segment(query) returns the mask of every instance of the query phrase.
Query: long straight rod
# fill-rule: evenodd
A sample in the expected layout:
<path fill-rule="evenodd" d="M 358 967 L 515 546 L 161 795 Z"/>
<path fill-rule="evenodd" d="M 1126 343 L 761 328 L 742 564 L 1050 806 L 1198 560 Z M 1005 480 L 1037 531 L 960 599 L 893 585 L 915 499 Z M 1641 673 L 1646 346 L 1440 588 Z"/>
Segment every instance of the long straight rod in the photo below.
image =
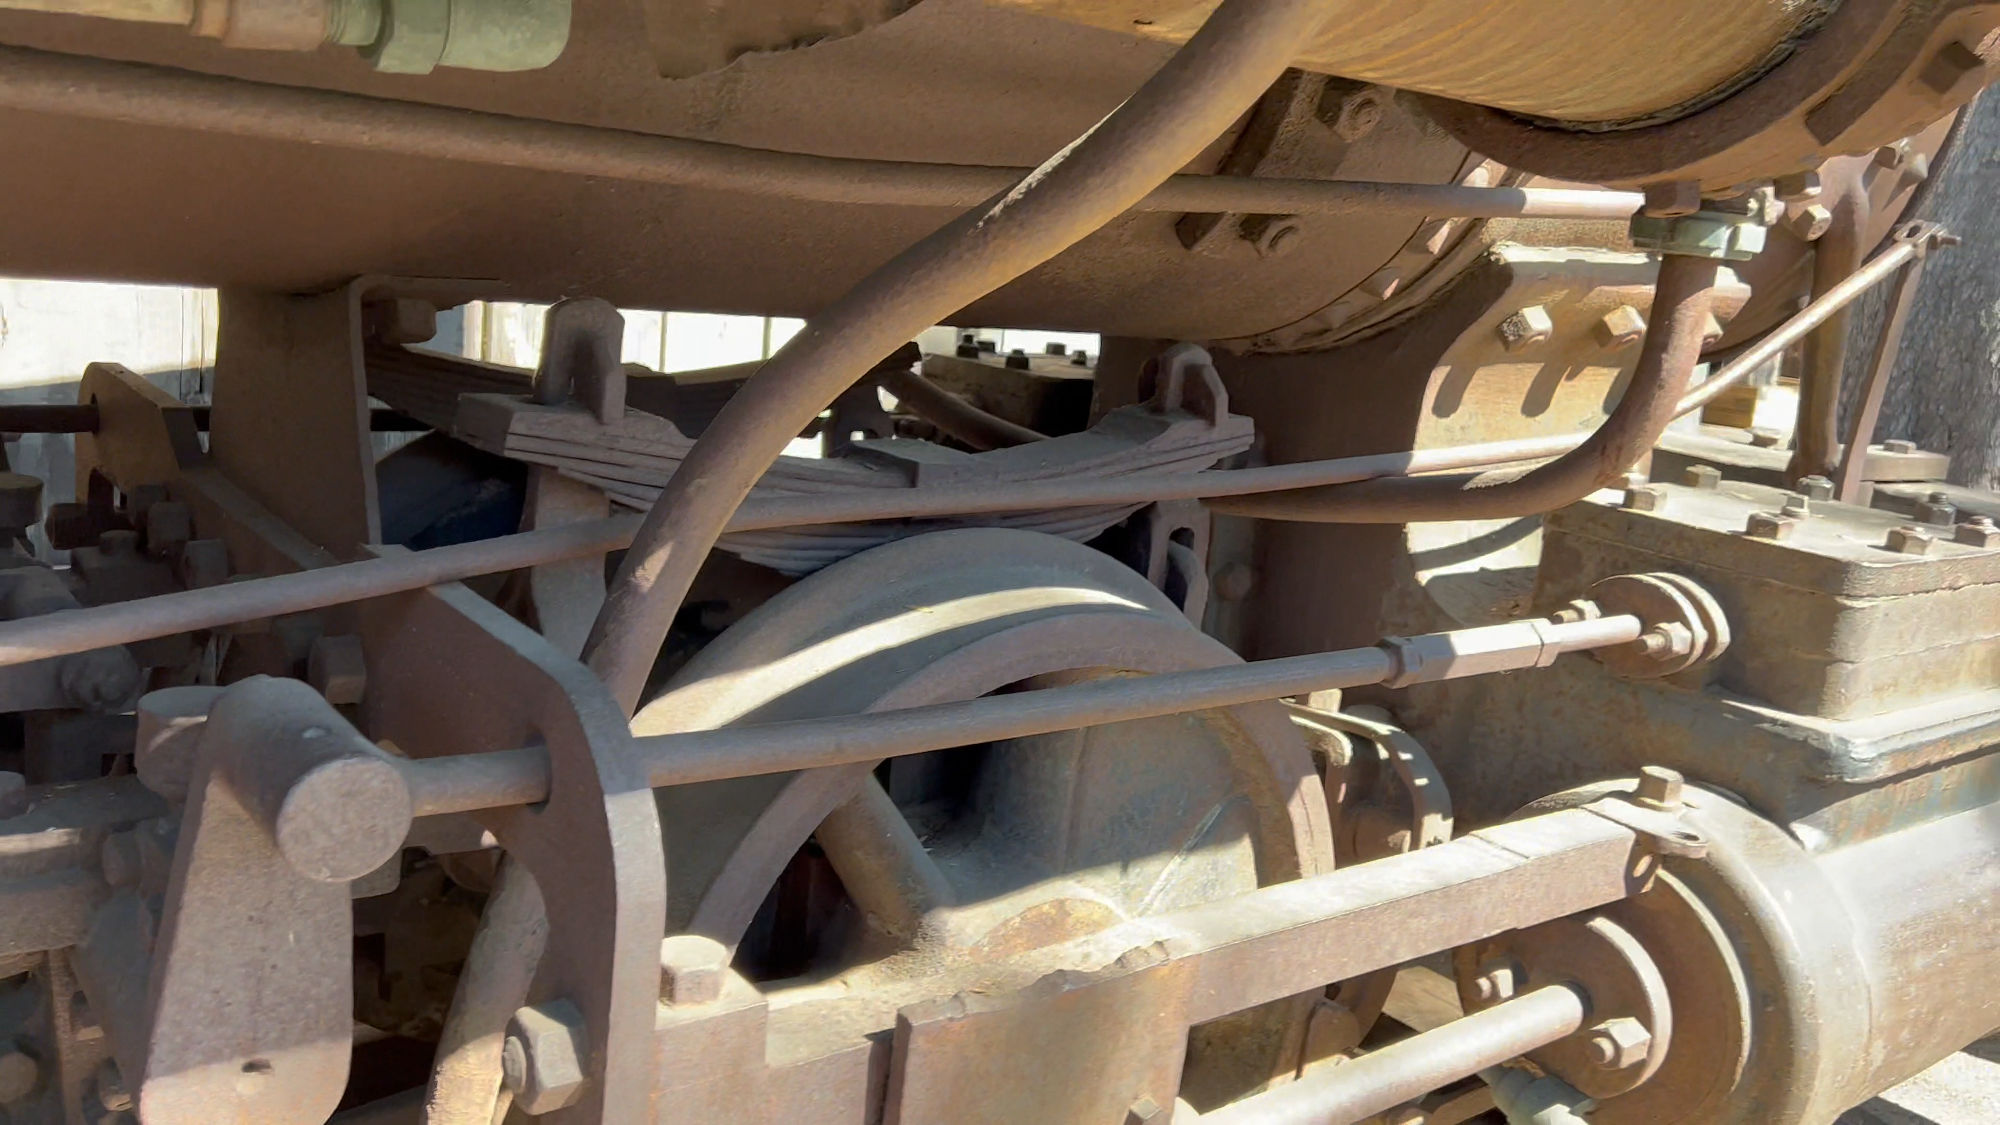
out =
<path fill-rule="evenodd" d="M 655 788 L 869 761 L 1103 724 L 1233 706 L 1328 689 L 1443 680 L 1547 665 L 1560 654 L 1630 643 L 1643 628 L 1637 617 L 1619 615 L 1575 622 L 1521 621 L 1434 634 L 1367 647 L 1139 677 L 1121 677 L 898 710 L 636 737 L 627 750 Z M 418 816 L 538 802 L 548 794 L 548 764 L 539 750 L 526 749 L 408 761 L 405 766 Z"/>
<path fill-rule="evenodd" d="M 187 129 L 251 138 L 576 175 L 833 203 L 914 206 L 965 210 L 1017 184 L 1032 169 L 845 158 L 779 151 L 234 78 L 144 63 L 118 61 L 0 45 L 0 108 L 124 123 L 158 129 Z M 1533 189 L 1180 174 L 1142 200 L 1137 211 L 1396 215 L 1416 217 L 1530 217 L 1625 220 L 1643 201 L 1637 193 L 1571 189 Z"/>
<path fill-rule="evenodd" d="M 0 667 L 260 618 L 307 611 L 471 578 L 624 549 L 638 526 L 637 517 L 618 517 L 268 577 L 0 623 Z M 1586 434 L 1559 435 L 1232 470 L 1034 482 L 999 488 L 970 485 L 871 490 L 829 495 L 754 495 L 743 503 L 728 527 L 733 532 L 889 519 L 1154 502 L 1159 500 L 1240 495 L 1360 481 L 1388 476 L 1489 466 L 1559 456 L 1581 443 Z M 1806 334 L 1836 311 L 1899 269 L 1918 252 L 1913 242 L 1899 242 L 1729 363 L 1683 399 L 1676 414 L 1691 413 Z"/>
<path fill-rule="evenodd" d="M 1318 1069 L 1293 1082 L 1199 1116 L 1202 1125 L 1345 1125 L 1400 1106 L 1436 1089 L 1569 1036 L 1581 1029 L 1589 1011 L 1588 998 L 1575 984 L 1555 984 L 1538 989 L 1412 1037 L 1353 1058 L 1339 1066 Z"/>

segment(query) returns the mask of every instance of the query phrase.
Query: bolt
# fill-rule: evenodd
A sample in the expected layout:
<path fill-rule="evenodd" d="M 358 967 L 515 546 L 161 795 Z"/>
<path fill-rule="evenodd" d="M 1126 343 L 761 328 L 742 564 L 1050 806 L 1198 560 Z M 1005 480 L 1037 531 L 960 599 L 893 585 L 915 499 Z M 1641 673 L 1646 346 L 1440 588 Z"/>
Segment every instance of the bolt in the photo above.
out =
<path fill-rule="evenodd" d="M 1809 500 L 1805 494 L 1793 493 L 1786 496 L 1782 505 L 1781 514 L 1785 516 L 1802 519 L 1808 517 L 1810 513 Z"/>
<path fill-rule="evenodd" d="M 1473 996 L 1482 1004 L 1494 1004 L 1512 997 L 1519 988 L 1525 970 L 1512 957 L 1493 957 L 1482 962 L 1472 983 Z"/>
<path fill-rule="evenodd" d="M 0 1104 L 11 1104 L 21 1101 L 34 1091 L 40 1076 L 39 1064 L 36 1059 L 23 1051 L 18 1043 L 11 1041 L 0 1047 Z"/>
<path fill-rule="evenodd" d="M 1258 220 L 1247 220 L 1238 228 L 1251 243 L 1259 257 L 1270 258 L 1284 254 L 1297 245 L 1296 237 L 1303 228 L 1294 216 L 1276 216 Z"/>
<path fill-rule="evenodd" d="M 1634 795 L 1634 800 L 1645 807 L 1665 812 L 1679 811 L 1683 802 L 1684 778 L 1678 771 L 1664 767 L 1648 765 L 1641 768 Z"/>
<path fill-rule="evenodd" d="M 521 1112 L 532 1117 L 574 1104 L 586 1084 L 583 1016 L 571 1002 L 559 1000 L 517 1009 L 509 1023 L 502 1053 L 502 1078 L 504 1086 L 515 1094 L 515 1107 Z"/>
<path fill-rule="evenodd" d="M 1088 353 L 1082 350 L 1071 353 L 1070 360 L 1072 366 L 1081 367 L 1087 367 L 1089 364 L 1089 358 Z"/>
<path fill-rule="evenodd" d="M 1167 1125 L 1172 1116 L 1149 1096 L 1142 1096 L 1130 1106 L 1125 1120 L 1127 1125 Z"/>
<path fill-rule="evenodd" d="M 1351 92 L 1340 98 L 1329 122 L 1330 127 L 1343 140 L 1351 144 L 1361 140 L 1379 125 L 1384 115 L 1384 108 L 1381 96 L 1371 88 Z"/>
<path fill-rule="evenodd" d="M 124 557 L 137 555 L 139 551 L 139 536 L 136 531 L 125 529 L 113 529 L 102 532 L 99 536 L 97 546 L 104 555 Z"/>
<path fill-rule="evenodd" d="M 2000 527 L 1996 527 L 1995 520 L 1985 516 L 1976 516 L 1957 526 L 1954 535 L 1954 541 L 1960 544 L 1984 548 L 2000 546 Z"/>
<path fill-rule="evenodd" d="M 1753 427 L 1750 431 L 1751 440 L 1753 445 L 1760 448 L 1775 448 L 1783 442 L 1784 436 L 1781 432 L 1767 428 L 1761 428 Z"/>
<path fill-rule="evenodd" d="M 1713 466 L 1705 465 L 1691 465 L 1684 471 L 1683 482 L 1686 486 L 1701 490 L 1717 490 L 1722 478 L 1721 472 Z"/>
<path fill-rule="evenodd" d="M 226 544 L 221 539 L 196 539 L 185 542 L 175 566 L 176 576 L 183 586 L 189 589 L 199 589 L 222 584 L 229 578 L 229 562 Z"/>
<path fill-rule="evenodd" d="M 1030 369 L 1031 365 L 1028 357 L 1024 349 L 1011 349 L 1004 362 L 1005 366 L 1009 369 L 1025 370 Z"/>
<path fill-rule="evenodd" d="M 1224 601 L 1234 602 L 1246 599 L 1255 590 L 1258 577 L 1257 570 L 1248 564 L 1239 561 L 1227 564 L 1218 571 L 1212 581 L 1212 589 L 1216 597 Z"/>
<path fill-rule="evenodd" d="M 1832 216 L 1830 209 L 1820 203 L 1803 203 L 1787 206 L 1783 222 L 1785 228 L 1802 241 L 1812 242 L 1820 239 L 1831 226 Z"/>
<path fill-rule="evenodd" d="M 1955 523 L 1957 518 L 1957 510 L 1948 493 L 1941 491 L 1932 491 L 1917 506 L 1917 517 L 1924 524 L 1949 526 Z"/>
<path fill-rule="evenodd" d="M 1651 1033 L 1635 1019 L 1628 1017 L 1619 1017 L 1599 1023 L 1589 1032 L 1588 1047 L 1589 1058 L 1598 1066 L 1606 1069 L 1621 1070 L 1637 1065 L 1645 1060 L 1652 1043 Z"/>
<path fill-rule="evenodd" d="M 677 1006 L 709 1003 L 720 999 L 730 961 L 729 949 L 715 939 L 695 934 L 669 936 L 661 942 L 659 957 L 661 971 L 660 996 L 664 1002 Z"/>
<path fill-rule="evenodd" d="M 1767 512 L 1757 512 L 1750 515 L 1746 524 L 1745 532 L 1748 537 L 1777 541 L 1788 539 L 1793 532 L 1798 522 L 1796 518 L 1777 513 Z"/>
<path fill-rule="evenodd" d="M 1778 177 L 1772 182 L 1777 198 L 1788 203 L 1795 202 L 1807 202 L 1819 197 L 1822 191 L 1821 175 L 1816 171 L 1809 170 Z"/>
<path fill-rule="evenodd" d="M 1600 346 L 1607 348 L 1622 348 L 1638 342 L 1642 339 L 1647 326 L 1643 315 L 1631 305 L 1621 304 L 1605 314 L 1593 328 L 1593 334 Z"/>
<path fill-rule="evenodd" d="M 161 501 L 149 506 L 145 516 L 145 544 L 148 555 L 156 559 L 169 557 L 187 543 L 192 536 L 192 516 L 187 504 L 175 501 Z"/>
<path fill-rule="evenodd" d="M 97 1099 L 103 1107 L 114 1112 L 124 1112 L 132 1107 L 133 1099 L 124 1082 L 119 1068 L 114 1060 L 106 1059 L 97 1071 L 95 1081 Z"/>
<path fill-rule="evenodd" d="M 1917 451 L 1916 443 L 1906 439 L 1889 439 L 1881 443 L 1881 451 L 1897 455 L 1904 455 L 1911 454 Z"/>
<path fill-rule="evenodd" d="M 1934 538 L 1929 532 L 1914 526 L 1904 526 L 1889 530 L 1883 545 L 1885 549 L 1906 555 L 1924 555 L 1928 553 Z"/>
<path fill-rule="evenodd" d="M 1649 485 L 1628 487 L 1624 495 L 1622 506 L 1628 510 L 1649 511 L 1656 511 L 1664 507 L 1666 497 L 1662 489 Z"/>
<path fill-rule="evenodd" d="M 329 636 L 323 635 L 313 640 L 308 657 L 308 681 L 329 703 L 340 706 L 360 703 L 366 691 L 366 663 L 360 636 L 351 634 Z"/>
<path fill-rule="evenodd" d="M 1827 501 L 1832 499 L 1833 491 L 1833 483 L 1827 477 L 1819 475 L 1810 475 L 1800 479 L 1797 483 L 1798 491 L 1812 501 Z"/>
<path fill-rule="evenodd" d="M 1880 146 L 1873 152 L 1873 164 L 1888 169 L 1898 168 L 1903 162 L 1908 150 L 1908 141 L 1899 141 L 1892 144 Z"/>
<path fill-rule="evenodd" d="M 1669 218 L 1693 214 L 1701 208 L 1700 183 L 1691 180 L 1656 183 L 1645 185 L 1642 214 L 1650 217 Z"/>
<path fill-rule="evenodd" d="M 1547 310 L 1542 305 L 1532 305 L 1515 312 L 1500 322 L 1498 332 L 1506 350 L 1510 352 L 1547 341 L 1553 335 L 1553 322 Z"/>

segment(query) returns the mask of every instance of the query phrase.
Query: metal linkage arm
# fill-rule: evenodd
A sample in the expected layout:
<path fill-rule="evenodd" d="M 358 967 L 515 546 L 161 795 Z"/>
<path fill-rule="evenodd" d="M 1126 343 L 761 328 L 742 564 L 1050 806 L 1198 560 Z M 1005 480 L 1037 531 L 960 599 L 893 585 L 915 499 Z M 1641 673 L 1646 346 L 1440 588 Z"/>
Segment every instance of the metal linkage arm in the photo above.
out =
<path fill-rule="evenodd" d="M 1390 687 L 1546 666 L 1563 653 L 1615 649 L 1621 673 L 1643 675 L 1645 665 L 1658 660 L 1661 674 L 1716 655 L 1703 622 L 1719 612 L 1682 579 L 1682 595 L 1702 608 L 1687 621 L 1654 620 L 1635 613 L 1571 612 L 1576 621 L 1527 620 L 1384 641 L 1374 646 L 1158 675 L 1109 679 L 934 705 L 865 714 L 636 737 L 629 750 L 655 787 L 855 763 L 1109 723 L 1245 704 L 1312 691 L 1380 684 Z M 537 802 L 548 794 L 548 761 L 535 747 L 405 762 L 403 766 L 418 816 Z M 1602 584 L 1614 599 L 1641 579 L 1621 578 Z M 1690 647 L 1682 630 L 1697 638 Z"/>

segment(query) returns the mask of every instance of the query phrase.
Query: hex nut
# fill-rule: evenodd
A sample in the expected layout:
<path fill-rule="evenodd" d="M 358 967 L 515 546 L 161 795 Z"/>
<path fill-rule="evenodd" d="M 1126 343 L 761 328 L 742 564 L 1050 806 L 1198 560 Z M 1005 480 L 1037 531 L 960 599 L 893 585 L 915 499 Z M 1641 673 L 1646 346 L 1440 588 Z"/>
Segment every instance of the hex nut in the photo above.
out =
<path fill-rule="evenodd" d="M 569 1001 L 557 1000 L 517 1009 L 508 1025 L 502 1053 L 502 1080 L 515 1096 L 515 1107 L 530 1116 L 547 1113 L 573 1104 L 581 1094 L 587 1080 L 585 1063 L 585 1022 L 580 1012 Z"/>
<path fill-rule="evenodd" d="M 1881 443 L 1880 447 L 1883 452 L 1899 455 L 1911 454 L 1917 451 L 1916 443 L 1906 439 L 1889 439 Z"/>
<path fill-rule="evenodd" d="M 1350 92 L 1340 99 L 1329 124 L 1335 134 L 1348 143 L 1354 143 L 1363 139 L 1379 125 L 1385 113 L 1381 95 L 1373 89 L 1363 89 Z"/>
<path fill-rule="evenodd" d="M 362 55 L 378 72 L 427 75 L 438 65 L 445 52 L 451 29 L 451 0 L 399 0 L 384 6 L 379 34 L 373 43 L 360 49 Z"/>
<path fill-rule="evenodd" d="M 1691 215 L 1700 210 L 1702 201 L 1699 181 L 1681 180 L 1648 184 L 1643 187 L 1644 199 L 1642 213 L 1647 216 L 1659 218 L 1669 218 Z"/>
<path fill-rule="evenodd" d="M 1787 230 L 1802 241 L 1811 242 L 1820 239 L 1830 229 L 1832 218 L 1831 210 L 1820 203 L 1804 203 L 1794 206 L 1788 206 L 1783 221 Z"/>
<path fill-rule="evenodd" d="M 659 954 L 661 971 L 660 994 L 662 1001 L 677 1006 L 709 1003 L 720 999 L 730 963 L 730 952 L 726 946 L 712 938 L 695 934 L 669 936 L 662 941 Z"/>
<path fill-rule="evenodd" d="M 1774 180 L 1773 185 L 1777 198 L 1787 203 L 1809 201 L 1819 197 L 1823 189 L 1821 174 L 1813 169 L 1778 177 Z"/>
<path fill-rule="evenodd" d="M 1800 479 L 1797 483 L 1798 492 L 1813 501 L 1827 501 L 1833 498 L 1833 482 L 1825 476 L 1817 475 L 1810 475 Z"/>
<path fill-rule="evenodd" d="M 1618 1017 L 1598 1024 L 1590 1030 L 1588 1042 L 1589 1056 L 1598 1066 L 1606 1069 L 1621 1070 L 1644 1062 L 1652 1042 L 1652 1035 L 1638 1020 L 1628 1017 Z"/>
<path fill-rule="evenodd" d="M 1532 305 L 1515 312 L 1500 322 L 1497 330 L 1506 350 L 1512 352 L 1549 340 L 1553 333 L 1553 321 L 1546 308 L 1540 305 Z"/>
<path fill-rule="evenodd" d="M 1156 1100 L 1149 1096 L 1142 1096 L 1129 1107 L 1125 1120 L 1126 1125 L 1167 1125 L 1173 1114 L 1160 1106 Z"/>
<path fill-rule="evenodd" d="M 1482 963 L 1472 983 L 1473 996 L 1482 1004 L 1493 1004 L 1510 998 L 1517 992 L 1525 971 L 1518 961 L 1510 957 L 1495 957 Z"/>
<path fill-rule="evenodd" d="M 1638 638 L 1637 644 L 1646 655 L 1666 659 L 1686 656 L 1693 650 L 1694 640 L 1691 630 L 1682 622 L 1664 622 L 1648 630 Z"/>
<path fill-rule="evenodd" d="M 1781 513 L 1786 516 L 1803 519 L 1810 515 L 1810 504 L 1807 496 L 1799 493 L 1794 493 L 1785 498 L 1782 505 Z"/>
<path fill-rule="evenodd" d="M 330 703 L 336 706 L 359 704 L 365 695 L 367 679 L 365 658 L 361 637 L 351 634 L 329 636 L 323 635 L 313 641 L 308 654 L 308 682 Z"/>
<path fill-rule="evenodd" d="M 1954 541 L 1963 545 L 1985 548 L 2000 546 L 2000 529 L 1990 517 L 1976 516 L 1959 525 L 1954 531 Z"/>
<path fill-rule="evenodd" d="M 1681 772 L 1664 767 L 1648 765 L 1641 768 L 1634 794 L 1634 800 L 1641 805 L 1658 811 L 1669 812 L 1678 811 L 1683 805 L 1684 779 Z"/>
<path fill-rule="evenodd" d="M 1683 473 L 1683 482 L 1686 486 L 1701 490 L 1717 490 L 1722 479 L 1721 471 L 1711 465 L 1699 464 L 1689 466 Z"/>
<path fill-rule="evenodd" d="M 1767 428 L 1753 427 L 1750 432 L 1752 445 L 1761 448 L 1776 448 L 1782 444 L 1784 436 L 1781 432 Z"/>
<path fill-rule="evenodd" d="M 1926 555 L 1929 551 L 1934 538 L 1930 533 L 1920 528 L 1912 526 L 1905 526 L 1892 529 L 1887 533 L 1883 547 L 1888 550 L 1907 555 Z"/>
<path fill-rule="evenodd" d="M 146 554 L 155 559 L 169 558 L 179 552 L 192 537 L 193 525 L 191 509 L 185 504 L 177 501 L 159 501 L 148 507 L 144 520 Z"/>
<path fill-rule="evenodd" d="M 1593 334 L 1599 345 L 1608 349 L 1622 348 L 1638 342 L 1643 338 L 1647 325 L 1644 317 L 1634 306 L 1621 304 L 1605 314 L 1593 328 Z"/>
<path fill-rule="evenodd" d="M 221 539 L 193 539 L 183 545 L 175 566 L 176 576 L 183 586 L 189 589 L 199 589 L 222 584 L 229 578 L 229 562 L 226 544 Z"/>
<path fill-rule="evenodd" d="M 1933 491 L 1922 501 L 1917 504 L 1916 510 L 1919 521 L 1925 524 L 1949 526 L 1957 522 L 1957 507 L 1952 503 L 1948 493 L 1941 491 Z"/>
<path fill-rule="evenodd" d="M 1782 541 L 1789 538 L 1795 529 L 1798 522 L 1796 518 L 1777 513 L 1767 512 L 1757 512 L 1750 515 L 1746 524 L 1746 533 L 1749 537 L 1777 541 Z"/>
<path fill-rule="evenodd" d="M 1628 510 L 1649 511 L 1657 511 L 1665 506 L 1666 498 L 1663 490 L 1651 484 L 1627 488 L 1621 505 Z"/>

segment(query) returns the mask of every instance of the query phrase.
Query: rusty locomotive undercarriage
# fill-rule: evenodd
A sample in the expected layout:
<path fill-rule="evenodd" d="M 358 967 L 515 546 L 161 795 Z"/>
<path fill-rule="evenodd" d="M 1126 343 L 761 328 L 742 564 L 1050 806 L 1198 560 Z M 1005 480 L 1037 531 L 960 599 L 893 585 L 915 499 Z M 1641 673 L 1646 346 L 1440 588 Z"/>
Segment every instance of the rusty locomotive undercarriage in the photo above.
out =
<path fill-rule="evenodd" d="M 0 0 L 1 271 L 212 286 L 221 292 L 211 395 L 190 404 L 113 362 L 81 371 L 74 406 L 0 406 L 0 432 L 74 434 L 76 499 L 44 505 L 45 480 L 0 473 L 0 962 L 0 1121 L 23 1125 L 1127 1123 L 1815 1125 L 2000 1028 L 2000 495 L 1947 484 L 1948 458 L 1874 434 L 1902 323 L 1928 257 L 1956 241 L 1913 209 L 1962 109 L 2000 70 L 2000 7 L 1963 0 L 1533 3 L 1510 0 Z M 760 364 L 670 375 L 621 361 L 622 306 L 804 316 L 806 328 Z M 428 349 L 441 310 L 485 300 L 550 301 L 534 371 Z M 938 323 L 1100 332 L 1101 354 L 999 357 L 975 328 L 935 355 L 909 343 Z M 1799 388 L 1790 438 L 1720 411 L 1777 371 Z M 1850 304 L 1893 279 L 1881 334 L 1850 350 Z M 384 456 L 378 430 L 421 435 Z"/>

